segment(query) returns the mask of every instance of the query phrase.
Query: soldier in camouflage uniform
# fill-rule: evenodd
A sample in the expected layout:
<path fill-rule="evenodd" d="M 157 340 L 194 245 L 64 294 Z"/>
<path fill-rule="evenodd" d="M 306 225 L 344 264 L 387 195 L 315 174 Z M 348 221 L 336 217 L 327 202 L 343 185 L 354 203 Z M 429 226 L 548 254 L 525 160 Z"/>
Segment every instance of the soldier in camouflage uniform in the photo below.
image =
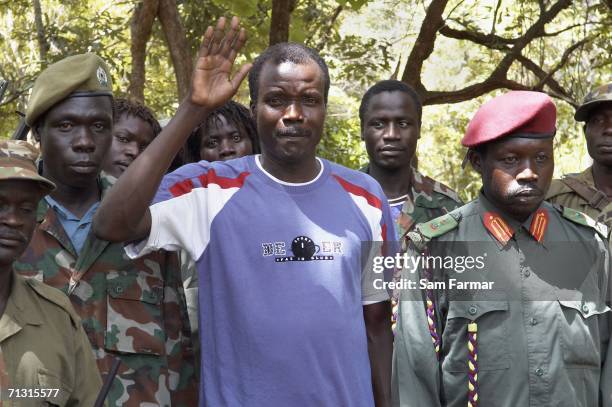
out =
<path fill-rule="evenodd" d="M 585 122 L 584 130 L 586 137 L 588 151 L 593 160 L 593 164 L 582 172 L 575 174 L 568 174 L 557 180 L 553 180 L 547 196 L 548 201 L 581 211 L 612 228 L 612 141 L 609 140 L 612 135 L 612 82 L 592 90 L 585 98 L 582 105 L 578 108 L 574 116 L 577 121 Z"/>
<path fill-rule="evenodd" d="M 53 183 L 37 174 L 35 160 L 38 154 L 36 149 L 24 141 L 5 141 L 0 144 L 0 406 L 20 406 L 24 407 L 46 405 L 69 406 L 93 406 L 102 384 L 89 343 L 77 314 L 64 294 L 34 279 L 26 279 L 13 271 L 12 264 L 26 248 L 36 224 L 35 209 L 40 199 L 56 187 Z"/>
<path fill-rule="evenodd" d="M 142 405 L 191 406 L 197 403 L 197 384 L 194 379 L 193 357 L 178 266 L 175 257 L 161 251 L 133 262 L 124 255 L 123 245 L 97 239 L 90 231 L 93 214 L 111 186 L 111 178 L 100 174 L 101 163 L 110 145 L 113 115 L 111 83 L 106 63 L 94 54 L 84 54 L 67 58 L 47 68 L 36 80 L 25 120 L 33 129 L 42 151 L 42 173 L 58 185 L 57 190 L 39 204 L 37 212 L 37 226 L 30 245 L 15 268 L 24 275 L 34 277 L 66 293 L 80 316 L 101 373 L 107 375 L 115 357 L 122 361 L 108 397 L 110 406 L 138 406 Z"/>
<path fill-rule="evenodd" d="M 452 407 L 501 406 L 612 407 L 611 299 L 610 258 L 606 239 L 607 227 L 574 210 L 543 201 L 554 170 L 553 151 L 556 111 L 549 97 L 539 92 L 509 92 L 483 104 L 470 123 L 462 144 L 469 148 L 468 159 L 482 177 L 483 189 L 476 200 L 439 218 L 418 226 L 408 234 L 411 255 L 422 260 L 418 267 L 403 269 L 402 278 L 417 285 L 401 290 L 397 333 L 395 339 L 393 386 L 394 406 L 447 406 Z M 468 268 L 464 261 L 469 256 L 474 260 Z M 444 258 L 444 264 L 435 262 L 435 258 Z"/>
<path fill-rule="evenodd" d="M 422 113 L 422 105 L 416 92 L 407 84 L 394 80 L 386 80 L 377 83 L 367 90 L 362 99 L 359 111 L 361 127 L 361 135 L 366 147 L 370 162 L 362 171 L 366 172 L 380 183 L 388 199 L 394 219 L 398 240 L 403 241 L 406 234 L 419 223 L 423 223 L 447 213 L 460 206 L 462 202 L 454 191 L 441 183 L 418 172 L 412 165 L 420 132 Z M 392 297 L 392 328 L 395 329 L 397 310 L 397 291 Z"/>

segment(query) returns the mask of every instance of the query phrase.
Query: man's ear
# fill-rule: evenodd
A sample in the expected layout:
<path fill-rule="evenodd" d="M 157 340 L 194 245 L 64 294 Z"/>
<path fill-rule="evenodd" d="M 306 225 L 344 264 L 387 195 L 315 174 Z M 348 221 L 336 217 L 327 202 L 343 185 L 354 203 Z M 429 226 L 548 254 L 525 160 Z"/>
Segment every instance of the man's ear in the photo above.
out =
<path fill-rule="evenodd" d="M 37 122 L 37 124 L 36 122 L 32 128 L 31 127 L 32 134 L 34 138 L 37 143 L 40 143 L 41 139 L 40 133 L 40 129 L 41 123 Z"/>
<path fill-rule="evenodd" d="M 482 175 L 482 168 L 483 164 L 482 161 L 483 159 L 482 154 L 472 149 L 469 149 L 467 153 L 467 157 L 471 165 L 478 174 Z"/>

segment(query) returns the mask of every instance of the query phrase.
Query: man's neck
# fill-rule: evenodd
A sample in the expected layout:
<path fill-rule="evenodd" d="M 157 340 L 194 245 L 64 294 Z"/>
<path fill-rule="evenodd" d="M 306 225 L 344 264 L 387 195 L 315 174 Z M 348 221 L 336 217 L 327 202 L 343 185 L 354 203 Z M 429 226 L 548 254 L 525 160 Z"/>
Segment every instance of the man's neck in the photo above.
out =
<path fill-rule="evenodd" d="M 71 187 L 55 180 L 54 181 L 57 187 L 54 191 L 50 193 L 50 197 L 52 198 L 80 219 L 87 212 L 92 205 L 101 199 L 101 192 L 97 181 L 86 187 Z"/>
<path fill-rule="evenodd" d="M 302 183 L 312 181 L 319 173 L 321 169 L 319 160 L 314 157 L 302 161 L 289 164 L 285 162 L 281 163 L 268 156 L 262 155 L 259 157 L 262 168 L 271 175 L 276 178 L 285 182 L 292 183 Z"/>
<path fill-rule="evenodd" d="M 12 278 L 12 267 L 9 266 L 8 268 L 4 267 L 0 270 L 0 319 L 3 314 L 11 292 Z"/>
<path fill-rule="evenodd" d="M 410 194 L 412 185 L 412 168 L 409 166 L 394 170 L 389 170 L 370 164 L 369 169 L 369 174 L 380 183 L 387 199 L 391 199 L 403 196 L 407 194 Z"/>
<path fill-rule="evenodd" d="M 608 197 L 612 197 L 612 167 L 609 167 L 593 162 L 592 173 L 594 181 L 596 188 L 605 193 Z"/>

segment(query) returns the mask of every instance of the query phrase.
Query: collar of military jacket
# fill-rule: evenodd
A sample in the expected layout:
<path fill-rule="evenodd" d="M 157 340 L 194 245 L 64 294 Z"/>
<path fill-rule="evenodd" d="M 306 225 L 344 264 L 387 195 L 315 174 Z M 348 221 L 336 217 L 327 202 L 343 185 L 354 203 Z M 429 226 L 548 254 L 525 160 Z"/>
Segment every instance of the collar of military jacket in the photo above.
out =
<path fill-rule="evenodd" d="M 37 309 L 27 302 L 27 298 L 31 298 L 31 293 L 28 293 L 24 278 L 13 271 L 13 275 L 10 294 L 3 314 L 0 318 L 0 342 L 1 342 L 20 331 L 24 325 L 42 325 L 42 320 Z"/>
<path fill-rule="evenodd" d="M 411 165 L 411 182 L 410 190 L 408 194 L 408 198 L 402 208 L 402 212 L 403 212 L 409 215 L 414 211 L 414 206 L 419 206 L 429 208 L 438 208 L 442 206 L 438 199 L 434 193 L 435 191 L 430 179 L 419 172 Z M 369 174 L 369 164 L 359 169 L 360 171 Z"/>
<path fill-rule="evenodd" d="M 522 228 L 528 232 L 537 242 L 545 246 L 545 241 L 546 233 L 549 222 L 549 214 L 547 209 L 541 204 L 539 208 L 529 216 L 525 222 L 521 223 L 503 216 L 501 211 L 497 210 L 494 206 L 484 195 L 481 190 L 479 198 L 481 209 L 481 216 L 484 226 L 492 237 L 499 243 L 500 249 L 506 246 L 507 244 L 514 235 L 516 230 Z"/>

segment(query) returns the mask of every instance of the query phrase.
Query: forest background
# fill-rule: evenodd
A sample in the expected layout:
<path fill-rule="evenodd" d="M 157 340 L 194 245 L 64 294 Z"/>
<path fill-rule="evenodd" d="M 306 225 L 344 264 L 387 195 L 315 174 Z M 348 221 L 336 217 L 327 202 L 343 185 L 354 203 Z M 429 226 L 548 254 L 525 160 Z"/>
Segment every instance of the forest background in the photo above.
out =
<path fill-rule="evenodd" d="M 418 149 L 418 166 L 420 170 L 456 189 L 464 200 L 471 200 L 477 193 L 481 182 L 471 169 L 461 170 L 460 165 L 466 152 L 459 143 L 468 122 L 480 104 L 507 89 L 544 91 L 553 97 L 558 109 L 557 135 L 555 141 L 556 176 L 584 169 L 589 163 L 582 126 L 573 120 L 573 112 L 591 88 L 612 81 L 612 0 L 489 0 L 164 0 L 124 1 L 76 0 L 0 0 L 0 78 L 11 81 L 0 107 L 0 137 L 9 138 L 19 122 L 16 110 L 25 111 L 29 92 L 38 73 L 51 63 L 71 54 L 95 51 L 111 65 L 115 94 L 146 102 L 162 120 L 171 117 L 188 88 L 193 60 L 205 28 L 222 16 L 239 15 L 250 36 L 240 62 L 251 61 L 270 44 L 288 40 L 303 43 L 318 50 L 330 66 L 332 82 L 325 136 L 319 148 L 321 156 L 354 168 L 365 165 L 367 158 L 360 136 L 358 109 L 361 97 L 367 88 L 379 80 L 397 78 L 415 87 L 424 102 L 423 122 Z M 245 82 L 235 98 L 248 106 L 248 90 Z"/>

